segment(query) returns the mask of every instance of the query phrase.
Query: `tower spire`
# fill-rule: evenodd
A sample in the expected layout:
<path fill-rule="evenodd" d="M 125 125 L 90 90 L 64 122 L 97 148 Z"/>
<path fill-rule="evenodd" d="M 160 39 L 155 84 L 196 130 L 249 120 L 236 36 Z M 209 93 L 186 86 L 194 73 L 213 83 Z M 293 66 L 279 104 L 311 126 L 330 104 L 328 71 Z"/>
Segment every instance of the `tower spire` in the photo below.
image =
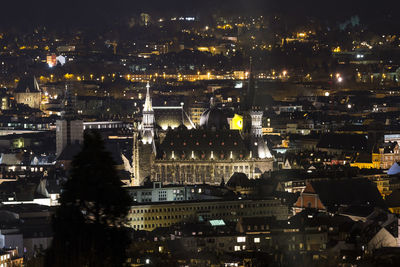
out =
<path fill-rule="evenodd" d="M 152 101 L 150 95 L 150 86 L 149 82 L 147 82 L 146 89 L 147 89 L 145 101 L 144 107 L 143 111 L 149 112 L 153 111 L 152 105 Z"/>
<path fill-rule="evenodd" d="M 244 109 L 248 111 L 252 109 L 255 103 L 255 84 L 253 72 L 253 61 L 251 56 L 250 55 L 249 64 L 249 70 L 248 83 L 246 95 L 244 103 Z"/>
<path fill-rule="evenodd" d="M 149 81 L 146 86 L 147 90 L 145 102 L 143 110 L 142 129 L 142 139 L 143 143 L 147 143 L 149 144 L 153 143 L 154 135 L 154 124 L 155 120 L 154 115 L 154 111 L 152 105 L 152 101 L 150 95 L 150 86 Z"/>

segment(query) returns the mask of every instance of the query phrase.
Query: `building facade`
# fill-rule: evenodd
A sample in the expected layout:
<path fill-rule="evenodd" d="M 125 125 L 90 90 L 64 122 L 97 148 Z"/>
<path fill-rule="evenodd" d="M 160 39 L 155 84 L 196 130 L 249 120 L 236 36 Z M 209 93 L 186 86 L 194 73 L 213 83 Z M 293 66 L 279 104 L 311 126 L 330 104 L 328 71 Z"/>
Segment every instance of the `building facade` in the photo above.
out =
<path fill-rule="evenodd" d="M 273 216 L 280 220 L 285 220 L 289 218 L 289 211 L 288 206 L 282 204 L 279 199 L 244 200 L 222 200 L 200 201 L 164 202 L 144 204 L 140 204 L 132 206 L 128 215 L 128 225 L 136 230 L 142 230 L 151 231 L 159 227 L 165 227 L 187 221 L 191 221 L 200 219 L 208 220 L 217 219 L 227 221 L 236 221 L 241 217 L 258 217 Z"/>
<path fill-rule="evenodd" d="M 171 183 L 192 184 L 207 183 L 216 185 L 228 180 L 236 172 L 242 172 L 251 178 L 258 178 L 264 173 L 272 170 L 274 160 L 262 136 L 262 111 L 251 112 L 249 118 L 251 122 L 247 131 L 241 130 L 230 130 L 227 117 L 223 111 L 215 106 L 212 98 L 210 106 L 201 116 L 199 127 L 190 129 L 183 125 L 173 129 L 169 129 L 163 134 L 163 138 L 157 138 L 154 125 L 158 122 L 154 120 L 154 113 L 152 113 L 149 86 L 147 92 L 143 113 L 143 119 L 140 129 L 134 132 L 133 157 L 134 169 L 134 185 L 140 185 L 148 176 L 154 181 L 158 181 L 167 184 Z"/>
<path fill-rule="evenodd" d="M 29 107 L 37 109 L 40 109 L 41 99 L 41 91 L 39 87 L 38 83 L 35 77 L 33 76 L 28 76 L 23 78 L 19 81 L 19 82 L 16 89 L 14 91 L 14 96 L 17 103 L 28 105 Z"/>

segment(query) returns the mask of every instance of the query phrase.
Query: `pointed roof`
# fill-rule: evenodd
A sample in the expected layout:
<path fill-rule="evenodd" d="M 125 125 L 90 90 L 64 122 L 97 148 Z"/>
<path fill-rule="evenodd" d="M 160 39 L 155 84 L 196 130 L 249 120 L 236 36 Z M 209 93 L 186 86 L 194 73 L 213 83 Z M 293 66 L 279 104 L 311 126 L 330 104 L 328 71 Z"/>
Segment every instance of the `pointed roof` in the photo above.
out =
<path fill-rule="evenodd" d="M 20 79 L 16 88 L 14 91 L 14 93 L 37 93 L 41 92 L 37 81 L 34 75 L 30 76 L 28 75 Z"/>
<path fill-rule="evenodd" d="M 145 102 L 143 111 L 146 112 L 153 112 L 152 103 L 151 96 L 150 98 L 150 93 L 149 88 L 150 90 L 150 85 L 148 81 L 146 86 L 147 90 Z"/>

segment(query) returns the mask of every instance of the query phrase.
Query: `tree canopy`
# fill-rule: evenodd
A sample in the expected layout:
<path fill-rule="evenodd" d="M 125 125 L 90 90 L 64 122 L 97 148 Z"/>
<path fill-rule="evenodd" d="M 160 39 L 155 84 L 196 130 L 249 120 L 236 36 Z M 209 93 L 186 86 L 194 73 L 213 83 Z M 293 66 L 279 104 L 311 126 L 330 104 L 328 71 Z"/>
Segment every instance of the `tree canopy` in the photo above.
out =
<path fill-rule="evenodd" d="M 121 266 L 125 259 L 125 249 L 129 242 L 124 226 L 127 214 L 131 203 L 131 199 L 127 191 L 122 188 L 111 154 L 105 148 L 103 142 L 98 132 L 85 133 L 82 151 L 73 159 L 70 178 L 65 184 L 60 199 L 60 205 L 56 211 L 53 220 L 54 237 L 51 249 L 46 253 L 46 266 Z"/>

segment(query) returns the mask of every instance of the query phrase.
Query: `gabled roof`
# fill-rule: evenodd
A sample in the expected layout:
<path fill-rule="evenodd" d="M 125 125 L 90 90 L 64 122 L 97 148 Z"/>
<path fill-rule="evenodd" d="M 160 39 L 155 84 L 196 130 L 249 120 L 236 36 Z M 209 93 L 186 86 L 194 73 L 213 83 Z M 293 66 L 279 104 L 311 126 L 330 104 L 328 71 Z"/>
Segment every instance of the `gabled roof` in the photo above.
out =
<path fill-rule="evenodd" d="M 41 91 L 39 87 L 38 83 L 35 77 L 33 76 L 26 76 L 22 78 L 21 78 L 15 90 L 14 89 L 14 93 L 40 93 Z"/>
<path fill-rule="evenodd" d="M 311 182 L 312 187 L 318 195 L 324 206 L 329 207 L 333 207 L 336 205 L 367 205 L 376 206 L 384 208 L 386 207 L 386 205 L 374 183 L 364 178 L 360 178 L 358 179 L 327 180 L 315 181 Z"/>

